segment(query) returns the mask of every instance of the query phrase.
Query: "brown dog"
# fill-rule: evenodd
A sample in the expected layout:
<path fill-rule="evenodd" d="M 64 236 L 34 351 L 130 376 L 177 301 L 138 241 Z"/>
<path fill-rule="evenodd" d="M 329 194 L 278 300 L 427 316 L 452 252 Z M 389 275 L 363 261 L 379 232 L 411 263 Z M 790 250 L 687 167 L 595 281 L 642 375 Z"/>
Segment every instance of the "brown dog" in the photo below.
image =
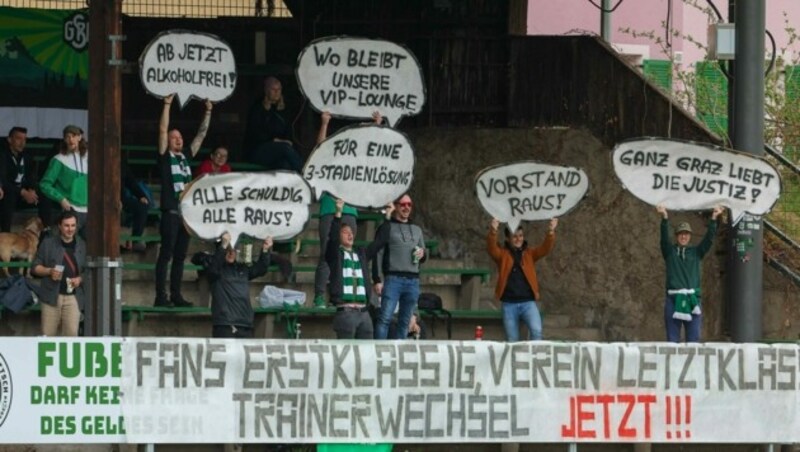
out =
<path fill-rule="evenodd" d="M 25 222 L 23 231 L 19 233 L 0 233 L 0 261 L 5 262 L 9 262 L 13 259 L 26 259 L 29 263 L 33 261 L 38 247 L 40 234 L 43 229 L 43 223 L 39 217 L 33 217 Z M 9 277 L 9 272 L 7 267 L 2 268 L 5 275 Z"/>

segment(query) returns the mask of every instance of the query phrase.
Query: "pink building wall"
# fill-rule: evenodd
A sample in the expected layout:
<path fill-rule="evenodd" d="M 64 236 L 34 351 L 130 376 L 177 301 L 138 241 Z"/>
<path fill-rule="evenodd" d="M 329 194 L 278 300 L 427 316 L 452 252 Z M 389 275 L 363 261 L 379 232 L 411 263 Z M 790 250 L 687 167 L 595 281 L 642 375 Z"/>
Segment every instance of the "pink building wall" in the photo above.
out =
<path fill-rule="evenodd" d="M 529 35 L 560 35 L 586 33 L 600 35 L 600 10 L 591 4 L 589 0 L 529 0 L 527 30 Z M 659 45 L 644 37 L 635 38 L 631 35 L 620 31 L 621 28 L 629 28 L 640 31 L 654 31 L 656 35 L 663 39 L 665 35 L 663 24 L 667 17 L 668 0 L 624 0 L 611 16 L 611 40 L 612 44 L 647 46 L 650 59 L 667 59 L 667 55 Z M 766 0 L 766 28 L 774 35 L 779 49 L 786 46 L 789 38 L 785 30 L 784 13 L 788 16 L 789 25 L 800 23 L 800 0 Z M 680 0 L 672 0 L 672 27 L 692 37 L 705 45 L 707 40 L 707 28 L 710 21 L 704 12 Z M 682 52 L 684 68 L 705 57 L 705 50 L 698 49 L 695 45 L 675 36 L 672 43 L 674 52 Z M 727 22 L 728 0 L 715 0 L 715 4 Z M 797 60 L 800 44 L 796 44 L 793 49 L 787 49 L 787 57 Z M 706 7 L 707 3 L 702 0 L 697 0 L 697 4 Z M 618 0 L 611 0 L 611 7 L 615 5 Z M 601 0 L 593 0 L 597 5 L 601 4 Z"/>

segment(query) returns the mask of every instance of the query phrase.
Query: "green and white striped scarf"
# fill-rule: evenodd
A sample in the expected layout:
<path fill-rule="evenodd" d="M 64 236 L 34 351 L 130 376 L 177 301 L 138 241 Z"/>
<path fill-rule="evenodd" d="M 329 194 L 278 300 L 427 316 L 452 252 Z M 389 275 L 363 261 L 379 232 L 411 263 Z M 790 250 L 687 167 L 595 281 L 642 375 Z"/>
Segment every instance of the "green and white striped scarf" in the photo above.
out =
<path fill-rule="evenodd" d="M 182 154 L 177 154 L 170 151 L 170 168 L 172 177 L 172 181 L 175 197 L 178 198 L 185 187 L 192 179 L 191 172 L 187 158 Z"/>
<path fill-rule="evenodd" d="M 342 271 L 343 283 L 342 302 L 353 302 L 366 304 L 367 298 L 362 269 L 358 254 L 354 252 L 345 250 L 342 248 L 343 254 Z"/>

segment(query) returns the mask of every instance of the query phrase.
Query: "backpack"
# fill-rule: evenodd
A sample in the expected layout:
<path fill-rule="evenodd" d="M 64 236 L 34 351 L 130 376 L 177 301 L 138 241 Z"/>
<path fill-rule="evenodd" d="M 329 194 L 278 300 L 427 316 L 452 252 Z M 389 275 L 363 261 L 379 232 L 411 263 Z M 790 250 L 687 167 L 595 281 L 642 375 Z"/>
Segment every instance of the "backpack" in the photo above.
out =
<path fill-rule="evenodd" d="M 418 303 L 418 309 L 421 314 L 431 315 L 430 329 L 432 337 L 435 337 L 435 326 L 436 320 L 444 317 L 444 321 L 447 329 L 447 338 L 452 339 L 452 317 L 451 313 L 443 308 L 443 303 L 441 298 L 438 294 L 424 292 L 419 294 Z"/>
<path fill-rule="evenodd" d="M 15 313 L 22 311 L 29 305 L 34 303 L 34 299 L 32 289 L 29 285 L 28 281 L 21 275 L 17 274 L 9 277 L 0 282 L 0 303 L 6 308 Z"/>

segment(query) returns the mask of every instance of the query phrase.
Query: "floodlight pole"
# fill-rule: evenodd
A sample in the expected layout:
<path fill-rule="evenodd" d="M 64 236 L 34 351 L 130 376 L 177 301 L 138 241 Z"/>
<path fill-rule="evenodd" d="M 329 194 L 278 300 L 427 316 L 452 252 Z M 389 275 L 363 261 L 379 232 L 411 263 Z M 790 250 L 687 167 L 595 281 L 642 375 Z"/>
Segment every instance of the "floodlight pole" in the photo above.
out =
<path fill-rule="evenodd" d="M 760 0 L 736 1 L 735 10 L 736 26 L 733 107 L 733 149 L 759 156 L 764 154 L 765 45 L 765 0 Z M 762 339 L 763 255 L 763 231 L 760 217 L 745 215 L 736 226 L 731 228 L 727 241 L 728 264 L 726 273 L 731 339 L 735 342 L 753 342 Z"/>
<path fill-rule="evenodd" d="M 602 0 L 601 5 L 602 5 L 601 16 L 601 35 L 602 39 L 608 43 L 611 43 L 611 12 L 609 12 L 611 8 L 611 0 Z"/>

